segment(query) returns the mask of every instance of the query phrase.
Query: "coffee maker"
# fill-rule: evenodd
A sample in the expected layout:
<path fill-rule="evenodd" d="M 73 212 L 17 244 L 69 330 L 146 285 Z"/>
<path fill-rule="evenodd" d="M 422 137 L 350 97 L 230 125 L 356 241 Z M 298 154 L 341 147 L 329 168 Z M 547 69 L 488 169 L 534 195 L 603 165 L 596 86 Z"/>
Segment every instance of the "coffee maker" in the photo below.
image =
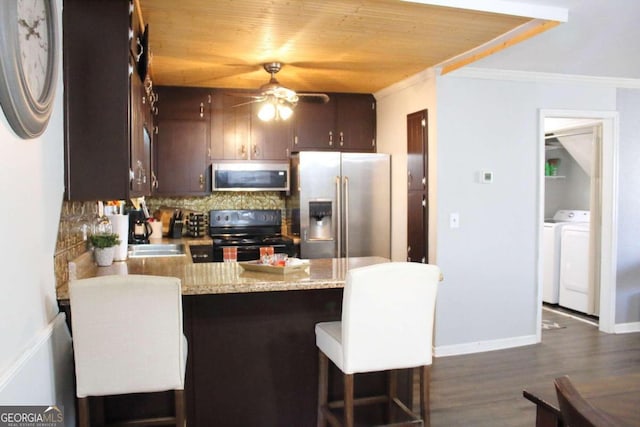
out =
<path fill-rule="evenodd" d="M 149 244 L 149 236 L 151 235 L 152 231 L 151 225 L 148 223 L 147 218 L 142 210 L 131 210 L 129 213 L 129 233 L 128 244 Z"/>

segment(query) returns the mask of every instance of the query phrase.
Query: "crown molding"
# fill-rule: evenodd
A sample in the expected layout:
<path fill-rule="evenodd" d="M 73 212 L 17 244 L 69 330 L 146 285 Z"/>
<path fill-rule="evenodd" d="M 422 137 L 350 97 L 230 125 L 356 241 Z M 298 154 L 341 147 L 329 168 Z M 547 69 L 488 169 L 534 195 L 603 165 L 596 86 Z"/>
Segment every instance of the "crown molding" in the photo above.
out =
<path fill-rule="evenodd" d="M 576 84 L 622 88 L 631 88 L 635 89 L 640 88 L 640 79 L 629 78 L 609 77 L 552 73 L 536 72 L 473 67 L 466 67 L 450 72 L 446 77 L 455 77 L 497 80 L 533 82 L 549 83 Z"/>
<path fill-rule="evenodd" d="M 431 79 L 435 79 L 440 73 L 440 68 L 431 67 L 384 88 L 378 91 L 373 94 L 375 99 L 379 100 L 410 87 L 422 83 Z"/>

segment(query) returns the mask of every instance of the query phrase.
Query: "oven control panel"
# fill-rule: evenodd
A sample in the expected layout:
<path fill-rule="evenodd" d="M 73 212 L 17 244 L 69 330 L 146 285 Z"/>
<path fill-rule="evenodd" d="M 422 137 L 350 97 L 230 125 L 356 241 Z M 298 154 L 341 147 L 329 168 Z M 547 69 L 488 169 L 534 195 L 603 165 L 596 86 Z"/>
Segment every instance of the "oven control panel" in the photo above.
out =
<path fill-rule="evenodd" d="M 281 210 L 211 210 L 209 216 L 209 227 L 235 227 L 258 226 L 280 226 L 281 222 Z"/>

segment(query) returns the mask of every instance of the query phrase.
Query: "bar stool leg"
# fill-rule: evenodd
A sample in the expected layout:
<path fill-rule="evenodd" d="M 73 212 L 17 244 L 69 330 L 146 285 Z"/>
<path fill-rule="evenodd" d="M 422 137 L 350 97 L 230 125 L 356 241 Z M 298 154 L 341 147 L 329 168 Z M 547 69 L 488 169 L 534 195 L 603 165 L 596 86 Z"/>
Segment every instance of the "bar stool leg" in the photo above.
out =
<path fill-rule="evenodd" d="M 176 427 L 186 427 L 186 415 L 184 394 L 184 390 L 174 390 L 175 406 Z"/>
<path fill-rule="evenodd" d="M 388 421 L 391 425 L 395 420 L 395 405 L 394 401 L 397 396 L 397 371 L 392 369 L 388 371 L 388 415 Z"/>
<path fill-rule="evenodd" d="M 430 427 L 430 377 L 431 365 L 425 365 L 420 368 L 420 383 L 421 413 L 421 417 L 423 421 L 423 427 Z"/>
<path fill-rule="evenodd" d="M 326 407 L 328 399 L 328 357 L 321 351 L 319 351 L 319 370 L 318 393 L 317 422 L 317 427 L 326 427 L 326 418 L 324 412 L 324 408 Z"/>
<path fill-rule="evenodd" d="M 344 423 L 345 427 L 354 427 L 354 374 L 344 374 Z"/>
<path fill-rule="evenodd" d="M 90 417 L 89 410 L 89 400 L 88 396 L 83 398 L 78 398 L 78 423 L 79 427 L 89 427 L 90 423 L 89 421 Z"/>

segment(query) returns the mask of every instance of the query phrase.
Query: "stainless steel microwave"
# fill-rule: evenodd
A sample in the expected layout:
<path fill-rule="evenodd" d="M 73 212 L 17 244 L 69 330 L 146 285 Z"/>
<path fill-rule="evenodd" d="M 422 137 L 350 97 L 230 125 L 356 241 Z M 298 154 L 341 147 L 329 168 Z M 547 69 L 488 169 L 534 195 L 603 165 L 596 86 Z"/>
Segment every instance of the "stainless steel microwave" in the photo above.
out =
<path fill-rule="evenodd" d="M 289 163 L 285 162 L 266 162 L 244 161 L 214 162 L 213 167 L 212 191 L 289 191 Z"/>

